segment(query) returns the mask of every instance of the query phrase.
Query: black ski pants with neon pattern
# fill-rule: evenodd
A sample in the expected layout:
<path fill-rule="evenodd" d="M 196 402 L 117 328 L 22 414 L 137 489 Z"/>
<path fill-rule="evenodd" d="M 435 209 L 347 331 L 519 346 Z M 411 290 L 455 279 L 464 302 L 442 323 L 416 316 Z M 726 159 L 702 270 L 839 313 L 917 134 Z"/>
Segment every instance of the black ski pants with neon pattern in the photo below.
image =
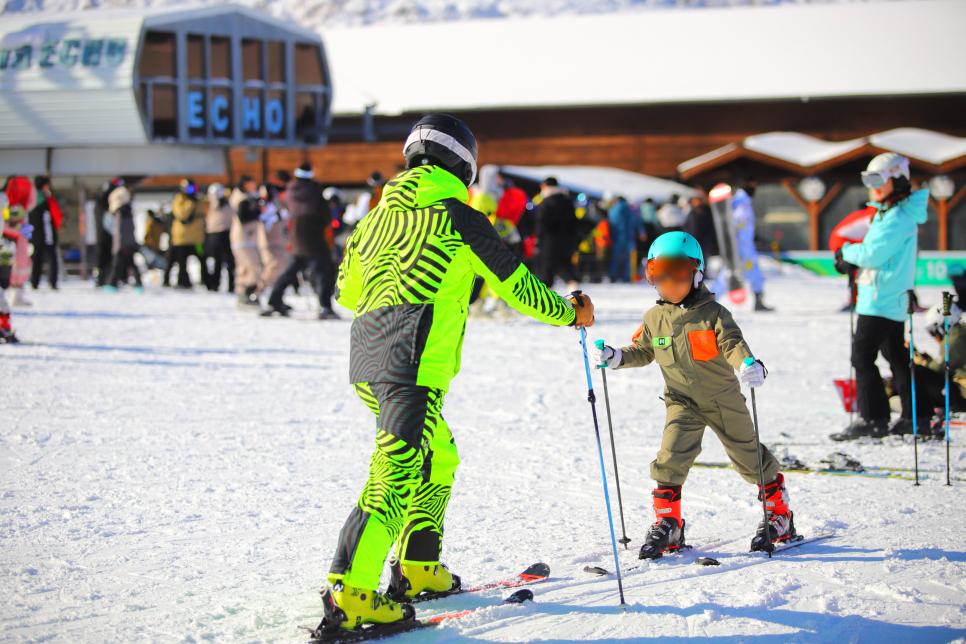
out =
<path fill-rule="evenodd" d="M 443 521 L 459 460 L 454 440 L 441 412 L 445 392 L 439 389 L 405 384 L 383 383 L 361 383 L 354 385 L 358 395 L 377 417 L 376 448 L 372 456 L 366 486 L 341 531 L 337 548 L 328 577 L 330 584 L 339 581 L 356 588 L 374 590 L 378 588 L 381 573 L 390 548 L 395 544 L 397 557 L 404 563 L 438 563 L 442 545 Z"/>

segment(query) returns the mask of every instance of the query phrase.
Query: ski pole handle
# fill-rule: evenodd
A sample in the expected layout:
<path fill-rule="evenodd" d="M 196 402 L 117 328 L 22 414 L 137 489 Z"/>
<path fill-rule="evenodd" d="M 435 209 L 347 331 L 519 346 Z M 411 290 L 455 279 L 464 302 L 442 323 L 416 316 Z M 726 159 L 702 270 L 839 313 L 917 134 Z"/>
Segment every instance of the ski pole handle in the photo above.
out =
<path fill-rule="evenodd" d="M 944 317 L 949 317 L 951 314 L 952 299 L 952 295 L 948 292 L 943 292 L 943 313 Z"/>
<path fill-rule="evenodd" d="M 907 302 L 907 315 L 914 315 L 914 310 L 915 294 L 913 289 L 909 289 L 907 292 L 908 299 Z"/>

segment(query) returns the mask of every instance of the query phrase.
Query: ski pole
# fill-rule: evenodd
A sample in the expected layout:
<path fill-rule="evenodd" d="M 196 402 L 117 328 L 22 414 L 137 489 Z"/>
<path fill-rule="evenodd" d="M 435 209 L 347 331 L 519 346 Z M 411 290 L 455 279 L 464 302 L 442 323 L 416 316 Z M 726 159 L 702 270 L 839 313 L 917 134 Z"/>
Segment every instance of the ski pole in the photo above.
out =
<path fill-rule="evenodd" d="M 588 388 L 588 400 L 591 405 L 602 476 L 606 507 L 610 530 L 618 584 L 621 610 L 626 611 L 627 607 L 624 597 L 622 584 L 621 567 L 619 561 L 610 503 L 600 436 L 595 404 L 596 400 L 593 388 L 586 344 L 586 329 L 580 328 L 580 336 Z"/>
<path fill-rule="evenodd" d="M 770 559 L 774 550 L 774 546 L 770 541 L 770 531 L 767 508 L 766 495 L 763 472 L 763 465 L 761 451 L 761 445 L 758 424 L 755 392 L 755 388 L 751 388 L 751 396 L 752 408 L 756 442 L 756 450 L 758 458 L 758 467 L 764 524 L 766 528 L 769 543 L 764 546 L 764 550 L 768 553 Z M 746 358 L 746 363 L 749 359 L 753 362 L 753 358 Z"/>
<path fill-rule="evenodd" d="M 611 412 L 609 402 L 609 394 L 607 384 L 606 369 L 600 369 L 605 397 L 605 409 L 606 409 L 614 467 L 615 471 L 615 477 L 622 531 L 622 538 L 618 541 L 627 548 L 627 544 L 632 540 L 626 536 L 626 530 L 622 507 L 622 500 L 620 487 L 615 444 L 612 423 Z M 604 340 L 598 340 L 594 342 L 598 349 L 603 349 L 604 344 Z"/>
<path fill-rule="evenodd" d="M 914 303 L 915 301 L 914 290 L 910 289 L 907 293 L 908 294 L 907 313 L 909 317 L 909 337 L 911 392 L 911 397 L 914 444 L 915 474 L 915 486 L 919 486 L 918 467 L 918 453 L 917 432 L 918 428 L 916 402 L 916 393 L 915 364 L 914 360 L 915 352 L 914 344 L 913 323 Z"/>
<path fill-rule="evenodd" d="M 857 400 L 855 384 L 855 368 L 853 363 L 855 327 L 854 323 L 855 313 L 855 289 L 856 285 L 855 280 L 855 272 L 854 270 L 849 273 L 849 297 L 850 319 L 850 369 L 849 392 L 851 402 L 849 414 L 850 414 L 850 426 L 853 422 L 853 417 L 857 404 Z"/>
<path fill-rule="evenodd" d="M 950 475 L 950 392 L 949 333 L 949 318 L 951 314 L 952 296 L 949 292 L 943 292 L 944 339 L 945 365 L 945 387 L 946 391 L 945 408 L 945 426 L 947 486 L 951 486 Z"/>

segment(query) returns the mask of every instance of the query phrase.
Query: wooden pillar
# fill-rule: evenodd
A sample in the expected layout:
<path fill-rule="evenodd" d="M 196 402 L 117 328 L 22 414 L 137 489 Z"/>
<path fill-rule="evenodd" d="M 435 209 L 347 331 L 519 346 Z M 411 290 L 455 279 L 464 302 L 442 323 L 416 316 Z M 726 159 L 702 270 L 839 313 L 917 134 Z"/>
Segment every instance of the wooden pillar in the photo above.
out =
<path fill-rule="evenodd" d="M 938 249 L 941 251 L 948 251 L 948 202 L 945 198 L 937 201 L 936 207 L 938 214 Z"/>
<path fill-rule="evenodd" d="M 808 201 L 803 198 L 795 186 L 789 179 L 784 179 L 780 182 L 791 195 L 807 212 L 809 219 L 809 249 L 816 252 L 819 248 L 819 216 L 827 207 L 843 188 L 841 182 L 834 184 L 820 201 Z"/>
<path fill-rule="evenodd" d="M 815 201 L 808 201 L 806 206 L 809 218 L 809 249 L 816 252 L 819 248 L 819 204 Z"/>

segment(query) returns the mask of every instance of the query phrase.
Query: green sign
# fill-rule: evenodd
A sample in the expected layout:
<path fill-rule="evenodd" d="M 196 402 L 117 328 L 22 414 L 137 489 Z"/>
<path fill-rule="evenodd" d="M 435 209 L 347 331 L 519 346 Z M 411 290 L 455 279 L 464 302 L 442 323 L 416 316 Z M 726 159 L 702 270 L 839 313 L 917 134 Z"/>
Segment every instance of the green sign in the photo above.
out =
<path fill-rule="evenodd" d="M 932 286 L 949 286 L 951 276 L 966 273 L 966 252 L 958 251 L 923 251 L 917 256 L 915 285 Z M 829 251 L 790 251 L 781 254 L 783 261 L 797 264 L 820 275 L 838 276 L 839 274 L 834 268 L 834 255 Z"/>

